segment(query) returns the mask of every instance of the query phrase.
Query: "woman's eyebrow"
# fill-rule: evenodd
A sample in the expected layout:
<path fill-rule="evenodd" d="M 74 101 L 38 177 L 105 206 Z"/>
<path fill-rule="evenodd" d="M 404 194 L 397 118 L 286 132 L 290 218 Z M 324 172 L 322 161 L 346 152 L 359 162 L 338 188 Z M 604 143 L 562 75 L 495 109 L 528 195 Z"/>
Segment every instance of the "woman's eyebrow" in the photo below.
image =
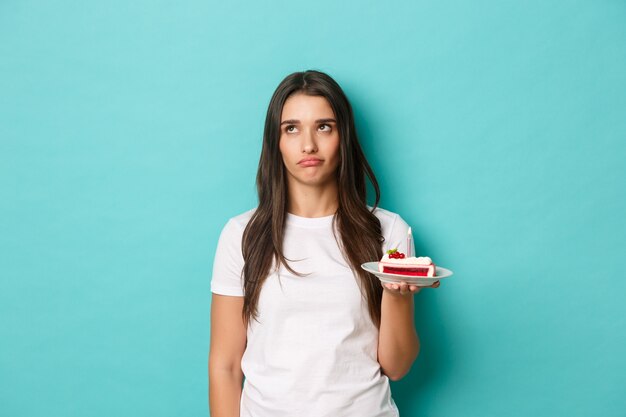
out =
<path fill-rule="evenodd" d="M 318 119 L 314 122 L 319 123 L 336 123 L 336 120 L 332 118 L 325 118 L 323 119 Z M 301 122 L 298 120 L 294 119 L 290 119 L 281 122 L 281 125 L 286 124 L 298 124 Z"/>

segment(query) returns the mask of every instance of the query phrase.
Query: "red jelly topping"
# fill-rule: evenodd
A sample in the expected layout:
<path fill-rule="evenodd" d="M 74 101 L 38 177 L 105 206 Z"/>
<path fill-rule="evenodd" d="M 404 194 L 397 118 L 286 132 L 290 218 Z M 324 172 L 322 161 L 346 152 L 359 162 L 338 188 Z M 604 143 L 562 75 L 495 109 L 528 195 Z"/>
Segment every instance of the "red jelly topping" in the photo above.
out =
<path fill-rule="evenodd" d="M 382 271 L 385 273 L 390 273 L 402 275 L 413 276 L 422 276 L 427 277 L 428 275 L 429 267 L 402 268 L 398 268 L 394 267 L 384 266 Z"/>

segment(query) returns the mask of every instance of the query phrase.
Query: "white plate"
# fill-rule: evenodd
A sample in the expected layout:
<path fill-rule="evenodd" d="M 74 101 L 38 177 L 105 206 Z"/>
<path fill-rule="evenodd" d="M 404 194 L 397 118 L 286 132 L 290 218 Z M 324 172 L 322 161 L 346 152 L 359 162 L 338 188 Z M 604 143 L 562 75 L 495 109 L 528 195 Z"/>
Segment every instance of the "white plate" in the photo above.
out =
<path fill-rule="evenodd" d="M 388 283 L 400 283 L 403 281 L 408 284 L 420 286 L 428 286 L 441 279 L 449 277 L 454 274 L 451 270 L 438 266 L 435 267 L 435 271 L 436 275 L 433 277 L 424 277 L 410 276 L 388 273 L 383 273 L 379 271 L 378 262 L 368 262 L 361 265 L 362 269 L 377 276 L 381 282 Z"/>

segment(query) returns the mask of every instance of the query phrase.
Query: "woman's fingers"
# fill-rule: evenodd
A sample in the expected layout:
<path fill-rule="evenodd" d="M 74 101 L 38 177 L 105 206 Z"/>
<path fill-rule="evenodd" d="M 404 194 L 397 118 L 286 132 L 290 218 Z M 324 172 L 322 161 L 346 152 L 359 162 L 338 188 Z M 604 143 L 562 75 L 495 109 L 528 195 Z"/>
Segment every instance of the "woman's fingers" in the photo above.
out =
<path fill-rule="evenodd" d="M 414 294 L 418 293 L 421 289 L 426 287 L 421 286 L 414 285 L 410 285 L 405 282 L 399 283 L 383 283 L 383 286 L 387 289 L 393 292 L 403 294 L 413 293 Z M 440 285 L 440 281 L 437 281 L 427 287 L 432 288 L 438 288 Z"/>
<path fill-rule="evenodd" d="M 383 284 L 386 288 L 396 293 L 404 294 L 415 293 L 419 291 L 419 287 L 418 287 L 414 285 L 410 285 L 405 282 L 400 282 L 402 283 L 387 283 Z"/>

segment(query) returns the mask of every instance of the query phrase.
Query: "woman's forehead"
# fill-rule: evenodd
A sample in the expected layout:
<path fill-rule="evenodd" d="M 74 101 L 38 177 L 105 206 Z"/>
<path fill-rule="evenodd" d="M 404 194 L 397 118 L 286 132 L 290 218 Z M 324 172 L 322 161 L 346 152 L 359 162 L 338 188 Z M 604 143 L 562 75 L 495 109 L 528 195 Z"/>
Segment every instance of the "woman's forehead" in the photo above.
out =
<path fill-rule="evenodd" d="M 323 118 L 334 118 L 334 113 L 330 104 L 326 98 L 322 96 L 312 96 L 301 93 L 297 93 L 287 98 L 283 107 L 282 112 L 281 122 L 285 120 L 290 119 L 305 121 L 315 120 Z"/>

